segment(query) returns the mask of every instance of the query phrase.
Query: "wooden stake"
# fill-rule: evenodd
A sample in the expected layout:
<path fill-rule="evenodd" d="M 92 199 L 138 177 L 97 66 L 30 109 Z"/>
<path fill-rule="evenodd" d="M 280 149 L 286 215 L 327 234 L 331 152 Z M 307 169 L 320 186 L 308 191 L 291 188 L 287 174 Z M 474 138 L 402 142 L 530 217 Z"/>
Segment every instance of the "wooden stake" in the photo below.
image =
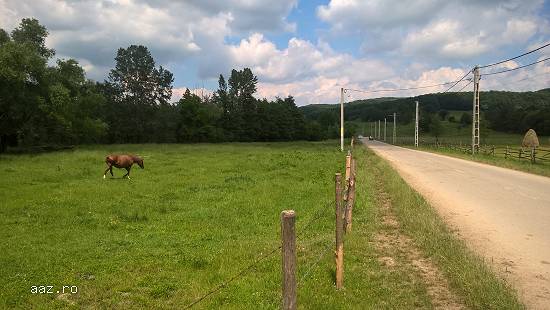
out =
<path fill-rule="evenodd" d="M 336 289 L 341 289 L 343 286 L 343 221 L 342 198 L 342 191 L 341 174 L 336 172 L 335 179 L 335 200 L 336 234 L 336 248 L 335 252 L 336 272 Z"/>
<path fill-rule="evenodd" d="M 348 199 L 346 204 L 345 213 L 345 231 L 346 233 L 351 231 L 352 225 L 352 213 L 354 205 L 355 199 L 355 182 L 356 160 L 352 157 L 351 164 L 351 175 L 349 184 Z"/>
<path fill-rule="evenodd" d="M 350 178 L 351 162 L 352 155 L 349 152 L 348 155 L 346 157 L 346 162 L 345 177 L 345 181 L 348 182 Z"/>
<path fill-rule="evenodd" d="M 292 210 L 286 210 L 281 213 L 282 255 L 282 270 L 283 274 L 282 279 L 283 292 L 282 293 L 283 297 L 282 306 L 283 310 L 295 310 L 297 297 L 296 280 L 295 270 L 296 268 L 296 243 L 295 220 L 295 212 Z"/>

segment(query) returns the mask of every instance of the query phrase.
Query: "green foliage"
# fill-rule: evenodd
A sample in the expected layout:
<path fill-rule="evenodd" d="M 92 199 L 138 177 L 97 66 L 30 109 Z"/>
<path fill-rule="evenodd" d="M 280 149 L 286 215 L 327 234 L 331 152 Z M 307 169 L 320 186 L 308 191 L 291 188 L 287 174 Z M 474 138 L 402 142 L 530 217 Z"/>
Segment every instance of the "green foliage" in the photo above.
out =
<path fill-rule="evenodd" d="M 183 96 L 178 103 L 179 113 L 180 117 L 178 122 L 177 137 L 177 141 L 182 142 L 211 142 L 220 140 L 219 131 L 215 126 L 217 120 L 219 116 L 219 108 L 210 102 L 202 102 L 199 96 L 193 94 L 187 89 Z"/>
<path fill-rule="evenodd" d="M 24 45 L 40 55 L 42 57 L 47 59 L 53 56 L 56 52 L 52 49 L 48 49 L 45 45 L 45 41 L 48 34 L 47 28 L 40 24 L 37 19 L 24 18 L 21 22 L 18 28 L 17 28 L 12 31 L 11 37 L 14 42 Z"/>
<path fill-rule="evenodd" d="M 444 120 L 448 117 L 450 122 L 460 119 L 460 123 L 463 127 L 471 124 L 472 98 L 471 93 L 437 93 L 408 98 L 382 98 L 362 100 L 346 103 L 345 114 L 345 120 L 365 122 L 371 122 L 384 119 L 387 115 L 397 112 L 399 124 L 409 124 L 414 121 L 415 107 L 415 101 L 419 101 L 421 112 L 420 124 L 424 132 L 431 131 L 429 125 L 431 120 L 427 118 L 422 121 L 422 117 L 426 115 L 438 115 L 440 119 Z M 494 131 L 522 134 L 532 127 L 540 135 L 550 135 L 550 88 L 532 92 L 509 92 L 497 91 L 481 92 L 480 97 L 481 111 L 486 121 L 482 123 Z M 339 112 L 339 105 L 309 105 L 311 106 L 300 107 L 307 119 L 318 121 L 324 129 L 337 124 Z M 448 111 L 464 111 L 462 116 L 455 115 L 452 121 Z M 332 125 L 325 125 L 326 121 Z"/>
<path fill-rule="evenodd" d="M 0 152 L 5 150 L 9 144 L 26 146 L 43 145 L 63 145 L 79 143 L 99 142 L 106 132 L 107 125 L 100 117 L 100 106 L 106 102 L 93 83 L 86 81 L 83 68 L 74 59 L 58 60 L 55 67 L 48 66 L 47 61 L 55 52 L 44 45 L 48 31 L 34 19 L 23 19 L 19 27 L 13 30 L 10 38 L 5 31 L 0 31 L 0 120 Z"/>

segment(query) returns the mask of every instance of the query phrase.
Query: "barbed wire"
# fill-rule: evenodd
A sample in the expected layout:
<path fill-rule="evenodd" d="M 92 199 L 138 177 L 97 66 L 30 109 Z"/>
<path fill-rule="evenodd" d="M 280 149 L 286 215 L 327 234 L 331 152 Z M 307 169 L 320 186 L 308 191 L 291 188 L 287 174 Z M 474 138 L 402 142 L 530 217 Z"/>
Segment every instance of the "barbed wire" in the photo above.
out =
<path fill-rule="evenodd" d="M 306 271 L 302 276 L 297 283 L 297 286 L 300 286 L 303 282 L 313 270 L 325 256 L 331 249 L 334 245 L 333 243 L 329 243 L 327 247 L 323 248 L 320 253 L 317 260 L 310 264 Z"/>
<path fill-rule="evenodd" d="M 199 303 L 211 295 L 221 290 L 226 287 L 232 282 L 244 276 L 261 262 L 265 260 L 273 255 L 282 248 L 282 246 L 278 246 L 267 253 L 258 257 L 254 261 L 245 268 L 227 280 L 223 282 L 211 289 L 206 293 L 201 296 L 188 305 L 182 309 L 188 309 Z M 318 208 L 312 217 L 301 229 L 298 236 L 297 240 L 301 240 L 303 233 L 317 220 L 323 217 L 323 213 L 330 209 L 329 206 L 334 202 L 330 201 Z"/>
<path fill-rule="evenodd" d="M 224 288 L 229 284 L 234 281 L 242 277 L 258 264 L 271 256 L 278 250 L 279 250 L 283 247 L 278 245 L 278 247 L 256 259 L 255 261 L 229 279 L 223 282 L 203 295 L 202 296 L 183 308 L 184 309 L 188 309 L 192 307 L 205 299 L 209 296 L 219 291 Z"/>
<path fill-rule="evenodd" d="M 327 212 L 327 210 L 332 210 L 328 207 L 334 203 L 333 201 L 329 201 L 317 209 L 316 211 L 309 221 L 301 228 L 297 238 L 299 241 L 301 237 L 304 232 L 316 221 L 324 216 L 324 212 Z"/>

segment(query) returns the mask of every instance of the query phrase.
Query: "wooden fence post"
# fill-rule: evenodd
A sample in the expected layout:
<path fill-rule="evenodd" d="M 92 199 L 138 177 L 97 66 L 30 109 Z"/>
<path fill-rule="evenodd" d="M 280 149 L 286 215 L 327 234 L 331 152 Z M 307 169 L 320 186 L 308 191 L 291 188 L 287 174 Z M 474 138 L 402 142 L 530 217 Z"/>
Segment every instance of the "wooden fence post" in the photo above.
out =
<path fill-rule="evenodd" d="M 523 150 L 524 149 L 520 148 L 518 154 L 518 159 L 521 159 L 522 158 L 522 154 Z"/>
<path fill-rule="evenodd" d="M 352 227 L 352 213 L 354 205 L 355 199 L 355 190 L 356 182 L 355 184 L 356 166 L 356 161 L 353 157 L 351 160 L 351 173 L 350 177 L 348 195 L 348 199 L 346 203 L 345 212 L 345 233 L 350 232 Z"/>
<path fill-rule="evenodd" d="M 335 179 L 335 211 L 336 225 L 335 229 L 336 233 L 336 247 L 335 252 L 336 274 L 336 289 L 341 289 L 343 285 L 343 223 L 342 196 L 342 189 L 341 174 L 336 172 Z"/>
<path fill-rule="evenodd" d="M 531 163 L 534 164 L 536 159 L 536 147 L 532 147 L 531 150 Z"/>
<path fill-rule="evenodd" d="M 345 169 L 344 192 L 343 200 L 346 201 L 348 200 L 348 192 L 350 176 L 351 166 L 351 160 L 352 156 L 350 152 L 348 150 L 348 155 L 346 156 L 346 160 L 345 165 L 346 165 Z"/>
<path fill-rule="evenodd" d="M 505 153 L 505 159 L 509 158 L 508 157 L 508 146 L 506 146 Z"/>
<path fill-rule="evenodd" d="M 296 276 L 295 272 L 296 266 L 296 243 L 295 220 L 295 214 L 294 210 L 285 210 L 281 214 L 282 261 L 282 269 L 283 275 L 282 277 L 283 281 L 282 286 L 283 300 L 282 305 L 283 310 L 295 310 L 296 308 L 297 293 L 296 284 Z"/>

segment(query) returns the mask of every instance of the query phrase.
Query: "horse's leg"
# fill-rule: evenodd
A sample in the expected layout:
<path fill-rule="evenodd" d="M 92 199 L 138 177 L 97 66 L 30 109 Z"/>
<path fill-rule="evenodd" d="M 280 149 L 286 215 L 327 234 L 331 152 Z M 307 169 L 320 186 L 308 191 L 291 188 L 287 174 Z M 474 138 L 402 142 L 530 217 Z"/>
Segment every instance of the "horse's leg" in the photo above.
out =
<path fill-rule="evenodd" d="M 111 171 L 111 176 L 112 174 L 112 166 L 110 165 L 109 164 L 106 170 L 105 170 L 103 178 L 105 179 L 106 177 L 106 173 L 109 171 Z"/>
<path fill-rule="evenodd" d="M 113 171 L 112 169 L 112 166 L 110 166 L 109 169 L 111 176 L 115 177 L 114 176 Z"/>
<path fill-rule="evenodd" d="M 126 178 L 130 179 L 130 175 L 129 177 L 130 171 L 130 167 L 126 167 L 128 168 L 124 168 L 127 170 L 127 174 L 126 174 L 122 177 L 128 177 Z"/>

